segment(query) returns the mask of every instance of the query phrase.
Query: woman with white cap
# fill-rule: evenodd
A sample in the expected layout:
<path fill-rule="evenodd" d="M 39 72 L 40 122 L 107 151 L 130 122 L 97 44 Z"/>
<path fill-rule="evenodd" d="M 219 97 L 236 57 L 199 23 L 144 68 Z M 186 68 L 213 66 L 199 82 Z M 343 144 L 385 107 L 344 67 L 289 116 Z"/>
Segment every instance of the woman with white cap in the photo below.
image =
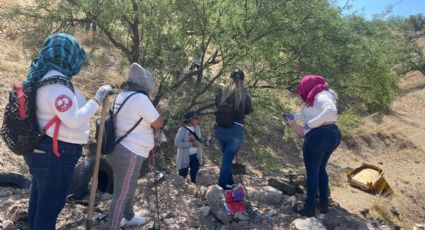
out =
<path fill-rule="evenodd" d="M 148 158 L 150 150 L 154 147 L 154 129 L 158 129 L 162 128 L 164 120 L 160 115 L 151 101 L 154 97 L 155 93 L 155 84 L 154 79 L 151 73 L 137 63 L 131 64 L 128 79 L 121 86 L 121 91 L 116 98 L 113 107 L 115 113 L 120 109 L 119 113 L 116 114 L 116 134 L 118 138 L 124 135 L 134 126 L 136 127 L 119 143 L 115 146 L 114 150 L 111 154 L 106 155 L 106 159 L 113 169 L 114 177 L 114 191 L 109 213 L 108 224 L 108 229 L 116 230 L 123 226 L 141 225 L 145 223 L 144 218 L 135 214 L 133 210 L 134 202 L 134 194 L 142 163 Z M 137 121 L 142 118 L 141 122 Z"/>

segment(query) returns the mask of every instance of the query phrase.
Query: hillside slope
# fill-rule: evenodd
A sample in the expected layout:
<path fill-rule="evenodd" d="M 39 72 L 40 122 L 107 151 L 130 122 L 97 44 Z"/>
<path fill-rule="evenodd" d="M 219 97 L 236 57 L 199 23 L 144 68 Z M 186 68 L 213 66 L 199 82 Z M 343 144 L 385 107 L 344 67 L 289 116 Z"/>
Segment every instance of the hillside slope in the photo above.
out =
<path fill-rule="evenodd" d="M 354 137 L 347 140 L 344 146 L 335 153 L 330 165 L 335 179 L 339 178 L 332 188 L 332 197 L 351 212 L 358 212 L 367 208 L 371 210 L 374 216 L 407 226 L 412 226 L 416 223 L 425 223 L 425 141 L 425 126 L 423 116 L 425 109 L 425 77 L 419 72 L 411 72 L 402 78 L 400 86 L 401 90 L 400 95 L 392 104 L 390 114 L 373 114 L 362 119 L 361 124 Z M 386 179 L 395 192 L 389 199 L 371 195 L 352 188 L 347 183 L 347 179 L 342 172 L 348 173 L 349 169 L 359 167 L 363 162 L 373 164 L 383 169 Z M 394 206 L 401 214 L 399 219 L 389 210 Z M 420 38 L 417 43 L 425 50 L 425 38 Z"/>
<path fill-rule="evenodd" d="M 400 97 L 392 104 L 392 114 L 375 114 L 362 118 L 355 136 L 346 139 L 330 160 L 329 170 L 331 175 L 331 193 L 333 198 L 341 207 L 332 211 L 332 215 L 321 217 L 322 221 L 341 214 L 345 222 L 362 221 L 360 211 L 370 209 L 371 218 L 380 220 L 384 223 L 389 223 L 408 228 L 417 223 L 425 223 L 425 143 L 423 116 L 425 109 L 425 77 L 415 72 L 404 76 L 401 86 L 402 90 Z M 303 172 L 300 154 L 300 141 L 283 141 L 281 137 L 283 130 L 280 124 L 271 124 L 275 128 L 267 130 L 272 135 L 257 136 L 247 140 L 241 152 L 247 157 L 242 160 L 247 163 L 250 171 L 246 179 L 247 185 L 257 188 L 264 186 L 269 176 L 281 177 L 290 170 L 297 172 Z M 166 171 L 168 180 L 161 185 L 160 195 L 163 224 L 168 228 L 194 228 L 204 229 L 221 225 L 209 217 L 203 219 L 199 217 L 199 208 L 206 204 L 202 194 L 203 189 L 178 185 L 173 161 L 174 151 L 171 145 L 173 134 L 169 134 L 169 147 L 163 149 L 162 169 Z M 86 95 L 93 95 L 97 86 L 106 83 L 118 84 L 124 75 L 118 53 L 112 49 L 108 50 L 96 48 L 96 39 L 85 33 L 79 37 L 89 49 L 93 59 L 89 66 L 76 79 L 76 85 L 82 89 Z M 7 92 L 12 84 L 24 79 L 27 67 L 31 59 L 24 39 L 12 29 L 0 32 L 1 49 L 0 58 L 0 108 L 4 108 L 7 101 Z M 393 196 L 386 198 L 372 195 L 350 187 L 347 182 L 346 175 L 351 169 L 360 166 L 362 162 L 374 164 L 383 169 L 387 180 L 394 190 Z M 0 188 L 0 200 L 3 205 L 0 209 L 0 220 L 11 219 L 24 230 L 26 221 L 25 212 L 28 199 L 28 190 Z M 274 209 L 279 213 L 271 219 L 262 219 L 253 225 L 251 229 L 287 229 L 289 223 L 298 217 L 286 205 L 278 206 L 260 206 L 256 208 L 265 212 Z M 146 177 L 138 181 L 140 186 L 137 192 L 136 206 L 148 216 L 154 217 L 155 208 L 154 195 L 151 189 L 152 185 Z M 0 140 L 0 172 L 17 172 L 28 176 L 28 170 L 21 157 L 11 154 Z M 81 220 L 84 216 L 85 206 L 77 204 L 68 204 L 60 217 L 58 226 L 68 226 L 63 229 L 84 229 Z M 217 144 L 207 150 L 205 172 L 213 185 L 216 180 L 220 156 Z M 107 212 L 107 202 L 102 202 L 95 211 L 103 213 Z M 395 207 L 401 215 L 399 219 L 390 212 L 391 207 Z M 273 170 L 266 170 L 262 163 L 274 165 Z M 250 145 L 263 146 L 254 153 Z M 260 158 L 265 150 L 272 157 Z M 101 195 L 106 201 L 109 196 Z M 76 222 L 76 226 L 67 225 Z M 243 229 L 236 226 L 232 229 Z M 213 130 L 204 129 L 209 133 Z M 100 224 L 97 229 L 103 229 Z"/>

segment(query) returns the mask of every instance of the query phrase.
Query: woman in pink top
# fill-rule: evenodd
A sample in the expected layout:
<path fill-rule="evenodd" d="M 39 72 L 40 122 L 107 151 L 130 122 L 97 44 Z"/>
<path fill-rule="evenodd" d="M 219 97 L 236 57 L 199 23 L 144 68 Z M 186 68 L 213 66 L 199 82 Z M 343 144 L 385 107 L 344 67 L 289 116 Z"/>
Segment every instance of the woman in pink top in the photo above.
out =
<path fill-rule="evenodd" d="M 303 209 L 295 211 L 304 216 L 310 217 L 315 215 L 316 199 L 316 195 L 318 188 L 320 193 L 320 213 L 327 213 L 329 204 L 328 195 L 329 184 L 326 166 L 330 156 L 340 143 L 341 136 L 339 128 L 336 124 L 337 118 L 337 95 L 333 90 L 329 89 L 329 85 L 322 76 L 308 75 L 302 78 L 297 87 L 297 94 L 303 100 L 305 104 L 301 112 L 297 114 L 288 114 L 284 115 L 284 119 L 289 123 L 300 137 L 304 137 L 303 150 L 303 155 L 307 178 L 306 184 L 307 190 L 307 197 Z M 298 125 L 294 120 L 304 120 L 304 126 Z"/>

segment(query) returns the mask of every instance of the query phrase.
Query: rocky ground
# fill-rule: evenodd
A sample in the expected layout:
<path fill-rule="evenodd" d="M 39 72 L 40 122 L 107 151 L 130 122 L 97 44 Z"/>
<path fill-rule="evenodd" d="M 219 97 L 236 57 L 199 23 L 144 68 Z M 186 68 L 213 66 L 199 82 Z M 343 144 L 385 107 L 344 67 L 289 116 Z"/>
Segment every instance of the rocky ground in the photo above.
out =
<path fill-rule="evenodd" d="M 158 182 L 160 223 L 161 229 L 289 229 L 290 223 L 301 217 L 292 211 L 293 206 L 301 205 L 304 196 L 301 194 L 287 195 L 276 189 L 267 186 L 267 179 L 244 175 L 243 179 L 248 191 L 248 200 L 252 203 L 256 216 L 240 215 L 231 216 L 224 213 L 223 199 L 223 191 L 217 186 L 212 184 L 216 181 L 217 167 L 207 165 L 200 171 L 197 185 L 192 184 L 171 172 L 163 172 L 165 176 Z M 1 221 L 4 229 L 26 229 L 27 215 L 28 190 L 5 188 L 0 189 L 0 199 L 2 204 Z M 363 220 L 359 215 L 349 213 L 338 204 L 333 202 L 329 214 L 319 214 L 318 219 L 321 224 L 328 229 L 370 229 L 374 226 L 380 226 L 384 223 Z M 132 227 L 127 229 L 150 229 L 156 221 L 155 197 L 152 173 L 138 181 L 137 198 L 135 208 L 139 214 L 147 217 L 149 223 L 140 227 Z M 58 229 L 84 229 L 84 217 L 87 209 L 86 205 L 70 201 L 59 216 Z M 101 218 L 94 222 L 93 229 L 106 229 L 106 217 L 102 218 L 103 214 L 107 214 L 111 195 L 106 193 L 98 193 L 97 199 L 98 203 L 95 209 L 95 216 Z M 13 224 L 13 228 L 7 227 L 9 223 Z M 314 225 L 319 225 L 310 219 Z"/>

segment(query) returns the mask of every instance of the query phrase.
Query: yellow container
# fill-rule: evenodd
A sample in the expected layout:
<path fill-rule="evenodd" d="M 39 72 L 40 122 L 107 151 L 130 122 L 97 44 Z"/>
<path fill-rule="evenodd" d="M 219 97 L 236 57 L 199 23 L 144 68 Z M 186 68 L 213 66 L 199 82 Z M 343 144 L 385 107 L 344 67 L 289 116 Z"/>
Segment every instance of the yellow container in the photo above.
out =
<path fill-rule="evenodd" d="M 375 194 L 379 194 L 385 196 L 387 196 L 393 193 L 393 190 L 383 176 L 384 174 L 381 168 L 370 164 L 363 163 L 361 166 L 355 169 L 351 172 L 347 174 L 348 180 L 351 186 L 361 189 L 361 190 Z"/>

